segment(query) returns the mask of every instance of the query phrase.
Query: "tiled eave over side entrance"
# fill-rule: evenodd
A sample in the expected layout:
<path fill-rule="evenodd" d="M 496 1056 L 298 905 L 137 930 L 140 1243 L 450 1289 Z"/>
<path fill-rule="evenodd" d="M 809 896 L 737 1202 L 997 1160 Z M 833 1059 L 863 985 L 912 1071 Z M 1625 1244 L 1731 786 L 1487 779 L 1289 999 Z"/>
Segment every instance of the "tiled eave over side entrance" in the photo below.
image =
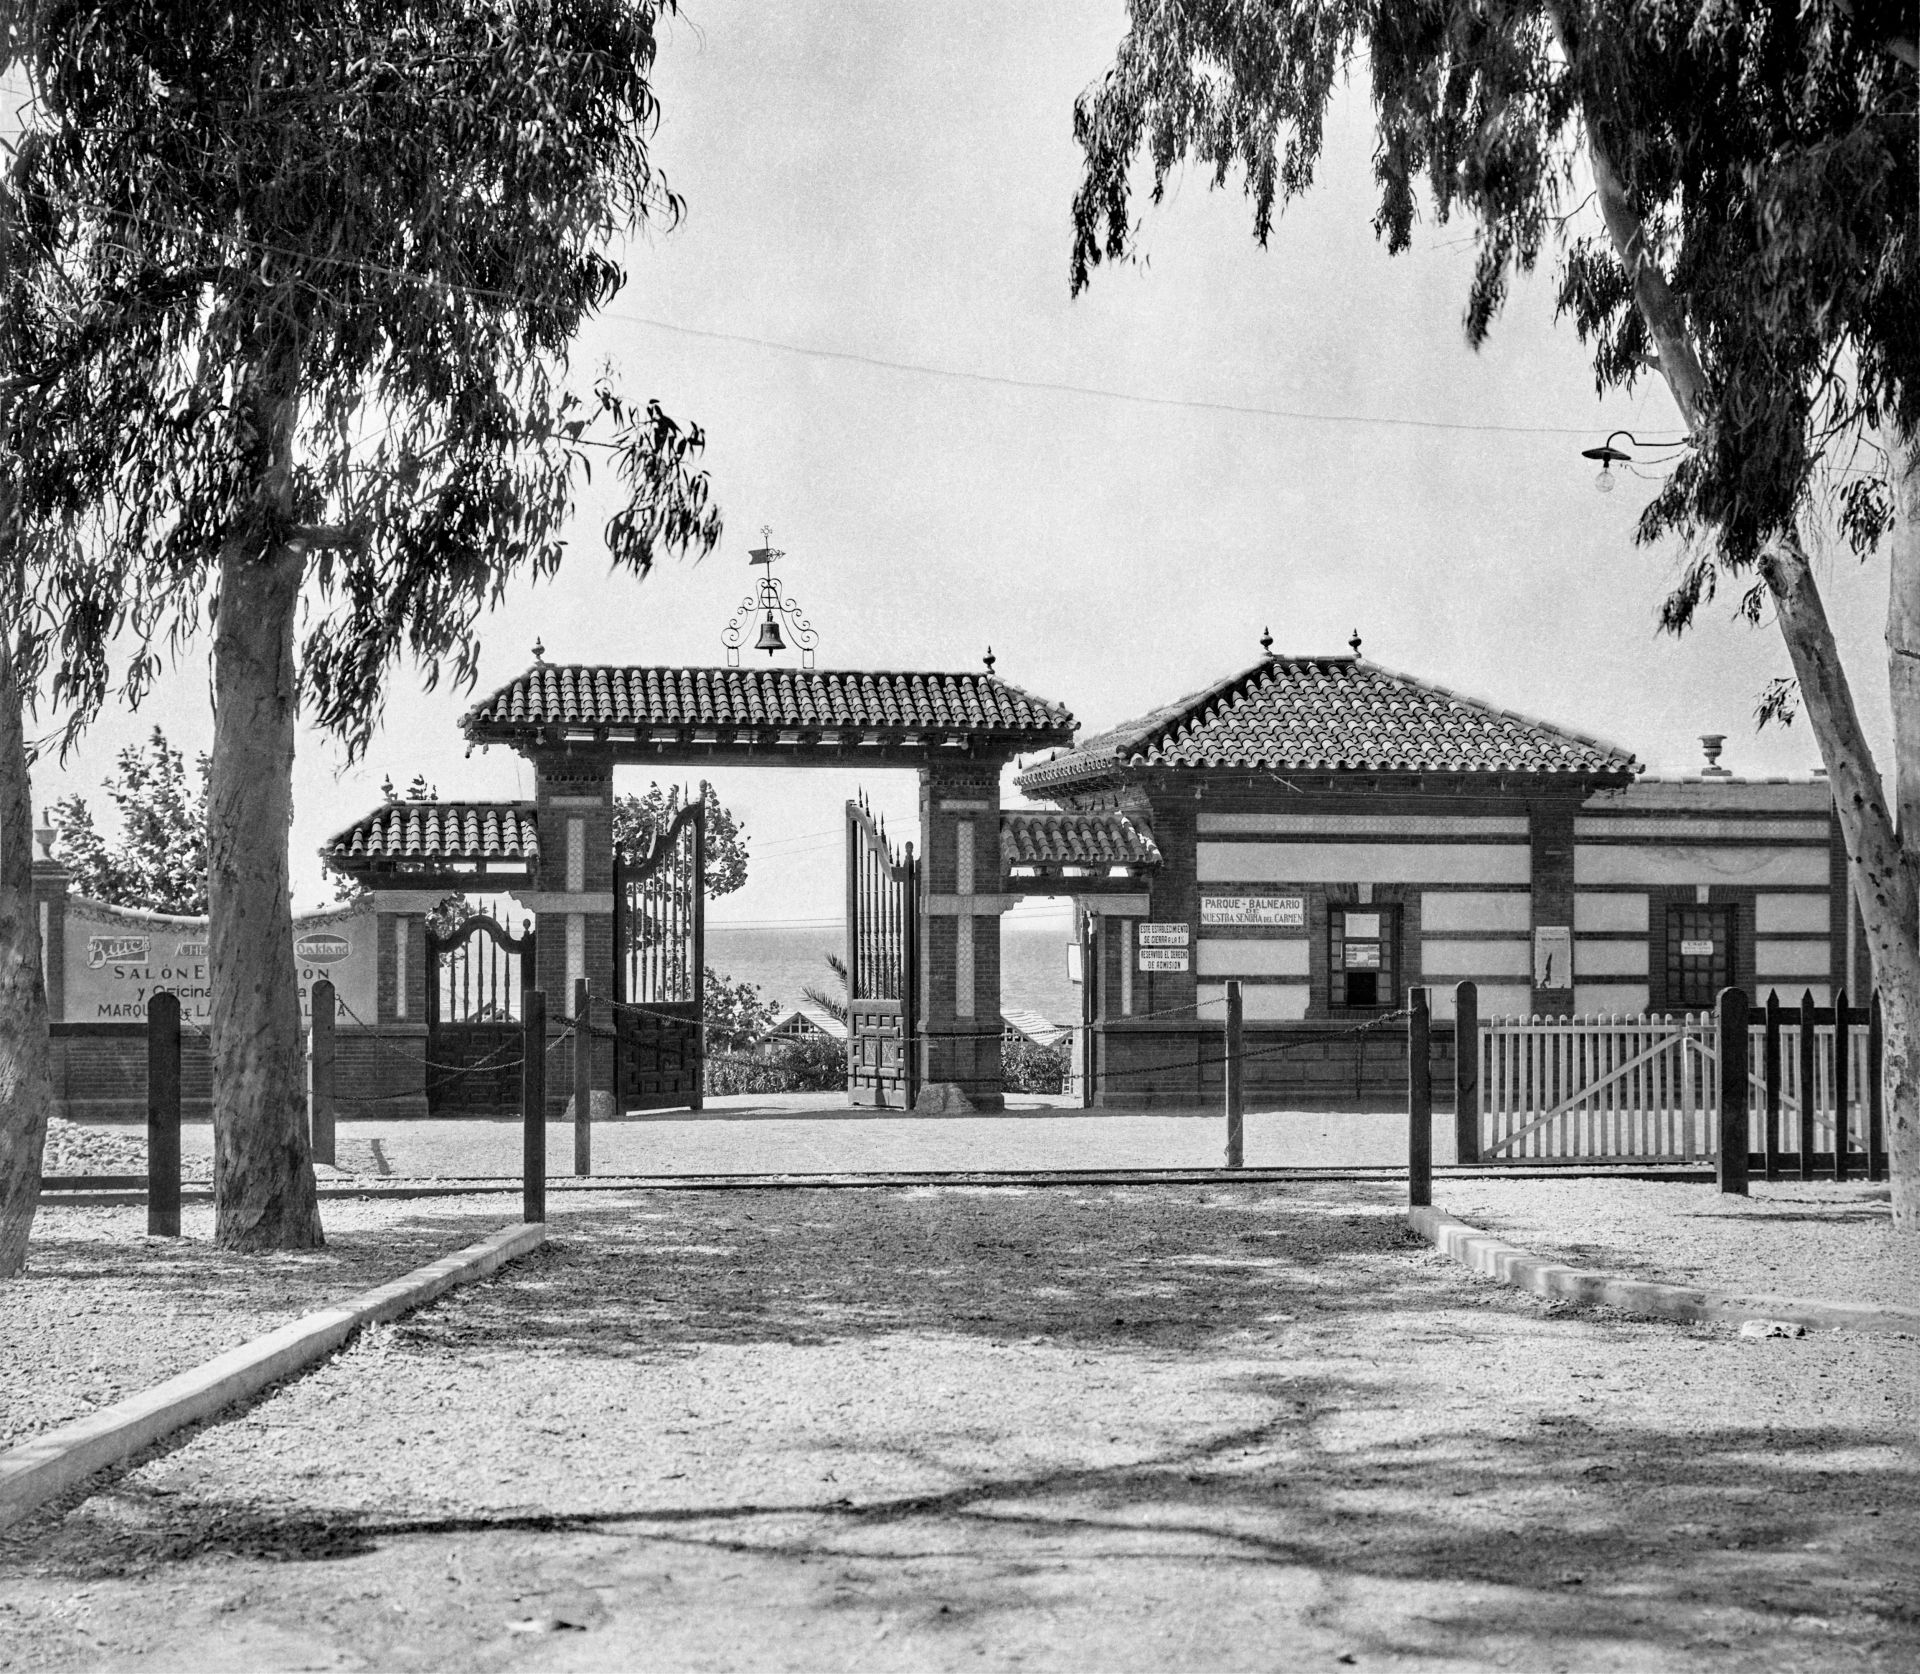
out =
<path fill-rule="evenodd" d="M 319 851 L 327 868 L 373 887 L 416 889 L 496 887 L 528 882 L 538 869 L 539 851 L 535 805 L 530 802 L 463 802 L 405 801 L 385 804 L 328 840 Z"/>
<path fill-rule="evenodd" d="M 693 764 L 730 759 L 758 764 L 919 766 L 972 758 L 998 761 L 1071 742 L 1075 724 L 1067 710 L 983 673 L 969 673 L 555 665 L 540 664 L 474 706 L 461 723 L 474 744 L 504 744 L 524 753 L 591 748 L 620 762 Z"/>

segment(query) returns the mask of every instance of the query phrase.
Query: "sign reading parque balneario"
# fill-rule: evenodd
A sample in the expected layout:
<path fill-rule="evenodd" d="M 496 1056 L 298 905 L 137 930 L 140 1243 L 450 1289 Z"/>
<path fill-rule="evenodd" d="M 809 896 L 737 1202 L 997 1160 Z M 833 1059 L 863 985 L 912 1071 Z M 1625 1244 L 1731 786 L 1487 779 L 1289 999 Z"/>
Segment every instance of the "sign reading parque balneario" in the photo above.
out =
<path fill-rule="evenodd" d="M 178 996 L 183 1018 L 203 1025 L 210 1019 L 212 994 L 207 919 L 139 912 L 72 898 L 65 903 L 62 1022 L 142 1022 L 153 994 L 169 990 Z M 297 916 L 294 923 L 294 952 L 303 1016 L 310 1016 L 312 984 L 324 976 L 333 982 L 343 1009 L 342 1021 L 375 1020 L 377 1001 L 376 919 L 370 911 Z"/>
<path fill-rule="evenodd" d="M 1240 925 L 1305 928 L 1305 900 L 1299 896 L 1210 896 L 1201 896 L 1201 921 L 1203 925 L 1232 926 Z"/>

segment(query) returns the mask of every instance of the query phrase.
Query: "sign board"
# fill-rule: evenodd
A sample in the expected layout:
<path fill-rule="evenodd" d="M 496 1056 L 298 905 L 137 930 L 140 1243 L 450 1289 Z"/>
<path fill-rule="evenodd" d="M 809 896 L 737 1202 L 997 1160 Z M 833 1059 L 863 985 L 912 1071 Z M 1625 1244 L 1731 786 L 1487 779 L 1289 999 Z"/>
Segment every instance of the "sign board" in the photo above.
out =
<path fill-rule="evenodd" d="M 1682 940 L 1680 944 L 1680 953 L 1683 958 L 1711 958 L 1715 952 L 1712 940 Z"/>
<path fill-rule="evenodd" d="M 1568 925 L 1547 925 L 1535 927 L 1533 938 L 1533 986 L 1543 989 L 1563 989 L 1572 987 L 1572 932 Z"/>
<path fill-rule="evenodd" d="M 1153 923 L 1141 922 L 1137 928 L 1137 940 L 1140 947 L 1184 947 L 1189 945 L 1191 937 L 1190 926 L 1186 923 Z"/>
<path fill-rule="evenodd" d="M 1080 984 L 1083 980 L 1082 957 L 1082 949 L 1078 941 L 1066 944 L 1068 979 L 1071 984 Z"/>
<path fill-rule="evenodd" d="M 1202 896 L 1201 901 L 1201 921 L 1203 925 L 1232 926 L 1263 926 L 1305 929 L 1305 897 L 1288 896 Z"/>
<path fill-rule="evenodd" d="M 210 1021 L 212 992 L 206 920 L 112 908 L 78 899 L 67 902 L 65 926 L 64 1017 L 67 1022 L 143 1022 L 151 995 L 169 990 L 179 997 L 183 1020 L 204 1026 Z M 294 951 L 303 1017 L 310 1015 L 311 985 L 323 976 L 334 982 L 342 1005 L 342 1023 L 377 1020 L 377 958 L 373 912 L 316 914 L 294 921 Z"/>
<path fill-rule="evenodd" d="M 1359 912 L 1348 910 L 1344 914 L 1344 935 L 1350 943 L 1355 940 L 1378 942 L 1381 935 L 1382 914 L 1378 912 Z"/>
<path fill-rule="evenodd" d="M 1344 969 L 1378 970 L 1382 968 L 1381 949 L 1379 942 L 1357 943 L 1349 941 L 1344 945 Z"/>
<path fill-rule="evenodd" d="M 1161 949 L 1141 948 L 1138 958 L 1139 970 L 1147 971 L 1187 972 L 1190 968 L 1190 955 L 1187 949 Z"/>

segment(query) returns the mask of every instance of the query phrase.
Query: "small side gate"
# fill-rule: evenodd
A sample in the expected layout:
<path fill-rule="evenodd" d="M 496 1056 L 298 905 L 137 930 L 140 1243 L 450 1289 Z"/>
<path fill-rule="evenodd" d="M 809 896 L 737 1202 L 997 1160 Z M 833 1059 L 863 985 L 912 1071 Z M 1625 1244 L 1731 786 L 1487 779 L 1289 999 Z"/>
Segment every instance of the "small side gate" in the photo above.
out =
<path fill-rule="evenodd" d="M 1479 1161 L 1487 1163 L 1546 1163 L 1594 1160 L 1656 1164 L 1706 1164 L 1716 1157 L 1723 1053 L 1715 1015 L 1489 1018 L 1479 1029 Z M 1735 1047 L 1734 1063 L 1747 1082 L 1751 1167 L 1768 1172 L 1858 1169 L 1875 1178 L 1883 1165 L 1879 1026 L 1869 1008 L 1815 1006 L 1809 994 L 1801 1006 L 1781 1007 L 1773 995 L 1766 1010 L 1749 1012 L 1748 1039 Z"/>
<path fill-rule="evenodd" d="M 656 838 L 646 857 L 628 866 L 616 857 L 614 901 L 615 975 L 615 1095 L 619 1110 L 702 1108 L 704 1084 L 704 907 L 706 786 Z"/>
<path fill-rule="evenodd" d="M 853 1106 L 912 1109 L 918 1092 L 917 1011 L 918 976 L 918 867 L 911 844 L 897 854 L 863 802 L 847 803 L 847 887 L 848 1093 Z"/>
<path fill-rule="evenodd" d="M 523 991 L 533 964 L 534 933 L 530 927 L 517 938 L 492 917 L 476 913 L 445 934 L 436 934 L 430 921 L 426 940 L 428 958 L 426 1099 L 429 1115 L 518 1110 L 521 1098 Z"/>

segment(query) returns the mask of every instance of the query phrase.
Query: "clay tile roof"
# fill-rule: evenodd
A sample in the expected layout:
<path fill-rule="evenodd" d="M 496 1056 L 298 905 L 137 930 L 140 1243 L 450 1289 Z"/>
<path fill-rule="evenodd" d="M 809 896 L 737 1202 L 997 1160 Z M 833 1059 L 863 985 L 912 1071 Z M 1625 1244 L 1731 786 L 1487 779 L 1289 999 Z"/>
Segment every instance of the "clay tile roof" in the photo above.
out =
<path fill-rule="evenodd" d="M 1157 865 L 1162 856 L 1144 822 L 1119 812 L 1079 813 L 1021 810 L 1002 812 L 1000 823 L 1003 862 L 1010 867 Z"/>
<path fill-rule="evenodd" d="M 1065 742 L 1074 726 L 1067 710 L 983 673 L 910 673 L 785 669 L 588 667 L 541 664 L 476 704 L 463 721 L 469 737 L 500 740 L 553 726 L 676 726 L 921 729 L 1030 737 L 1039 742 Z"/>
<path fill-rule="evenodd" d="M 534 803 L 463 803 L 428 801 L 405 801 L 387 804 L 333 837 L 321 848 L 322 857 L 337 870 L 355 872 L 378 866 L 412 863 L 459 864 L 498 861 L 536 861 L 539 852 Z"/>
<path fill-rule="evenodd" d="M 1124 769 L 1149 767 L 1535 774 L 1627 778 L 1637 766 L 1630 752 L 1602 741 L 1494 707 L 1355 656 L 1273 657 L 1224 681 L 1093 738 L 1020 774 L 1015 783 L 1031 794 L 1051 795 L 1080 783 L 1114 777 Z"/>

